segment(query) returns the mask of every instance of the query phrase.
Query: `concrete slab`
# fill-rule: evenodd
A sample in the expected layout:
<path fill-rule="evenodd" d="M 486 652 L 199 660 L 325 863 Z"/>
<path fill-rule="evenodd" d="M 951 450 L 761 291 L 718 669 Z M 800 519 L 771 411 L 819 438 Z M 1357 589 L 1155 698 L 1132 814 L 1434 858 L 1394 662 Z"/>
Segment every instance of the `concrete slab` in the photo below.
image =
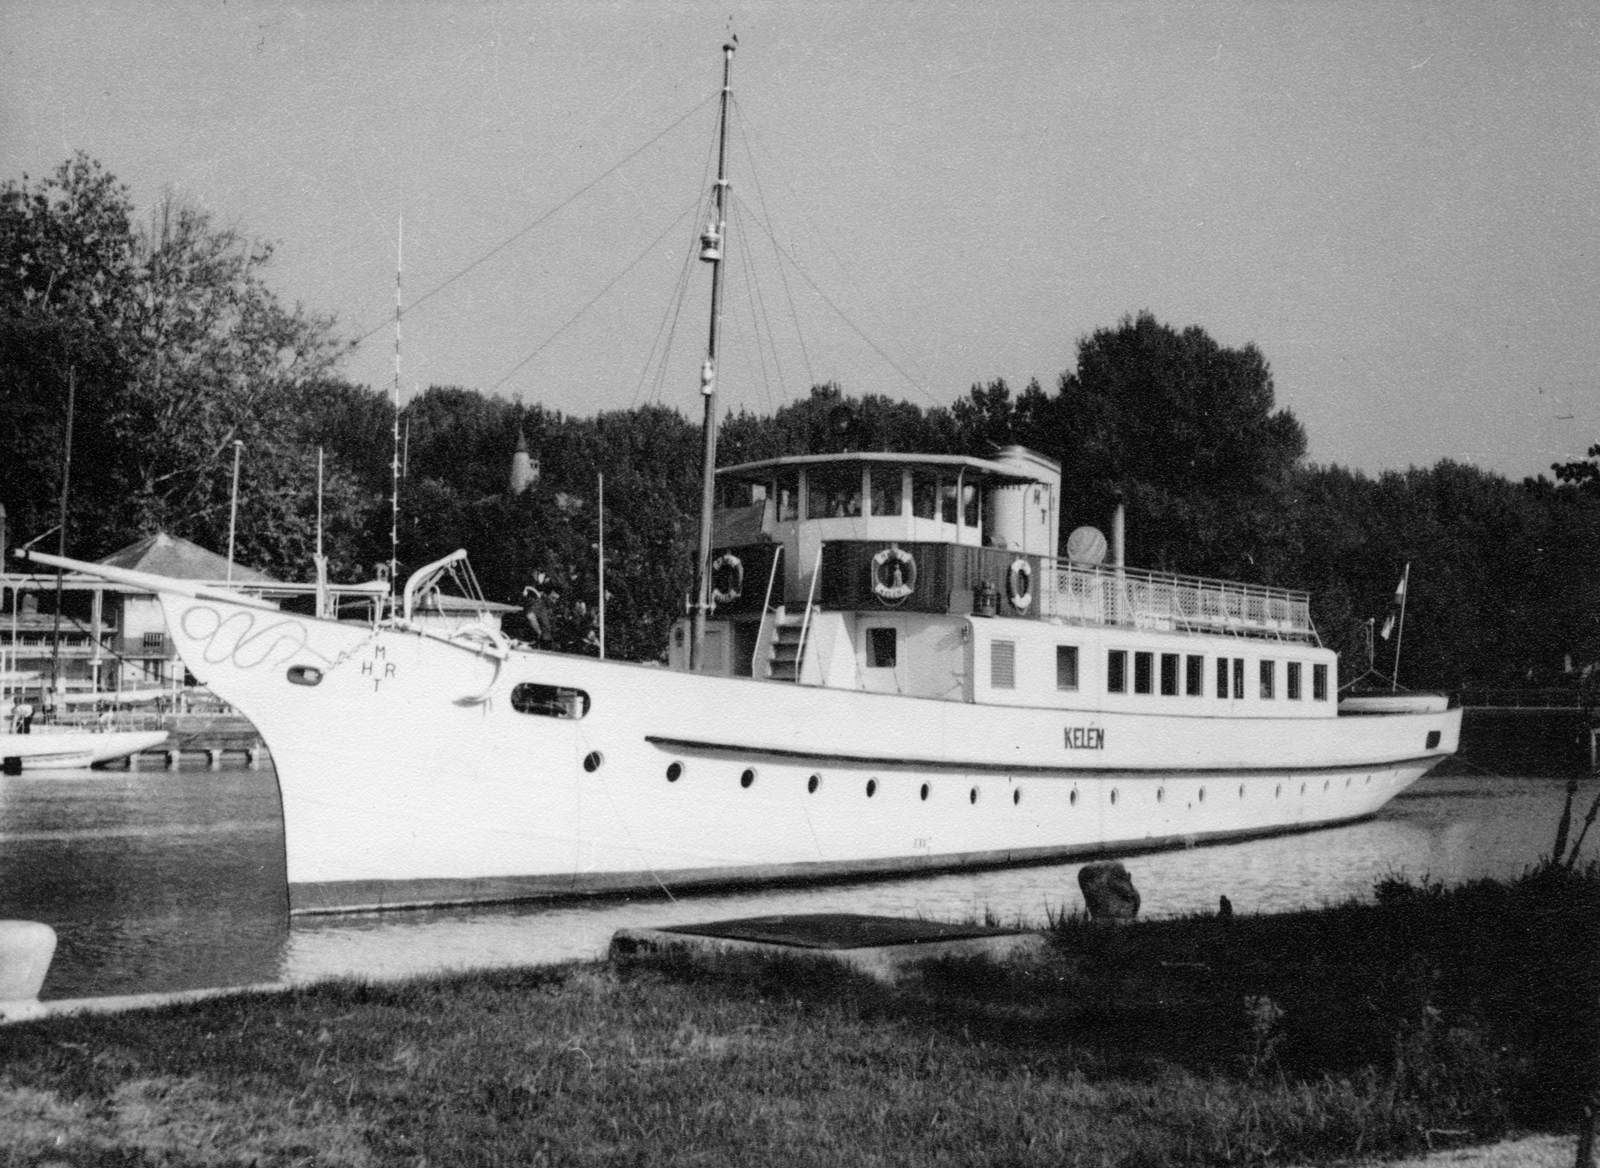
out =
<path fill-rule="evenodd" d="M 729 952 L 826 958 L 844 963 L 889 984 L 902 980 L 926 962 L 939 959 L 981 957 L 1000 961 L 1040 952 L 1046 944 L 1041 935 L 1023 930 L 855 914 L 834 913 L 767 916 L 654 929 L 621 929 L 613 937 L 610 948 L 611 957 L 681 949 L 694 952 Z"/>

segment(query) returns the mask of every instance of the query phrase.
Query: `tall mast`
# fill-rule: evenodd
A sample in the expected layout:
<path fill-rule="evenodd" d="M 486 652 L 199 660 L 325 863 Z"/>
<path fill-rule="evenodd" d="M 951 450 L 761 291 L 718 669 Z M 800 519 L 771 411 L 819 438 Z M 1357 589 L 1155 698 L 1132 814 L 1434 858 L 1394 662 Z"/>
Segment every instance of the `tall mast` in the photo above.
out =
<path fill-rule="evenodd" d="M 702 237 L 701 259 L 711 263 L 713 271 L 709 335 L 706 359 L 702 367 L 701 390 L 704 401 L 702 488 L 699 546 L 695 569 L 693 636 L 691 643 L 690 670 L 698 672 L 702 667 L 706 622 L 710 604 L 709 570 L 716 456 L 716 386 L 718 341 L 723 289 L 723 248 L 726 235 L 726 198 L 729 185 L 726 175 L 726 150 L 728 106 L 731 93 L 731 67 L 735 46 L 731 41 L 724 45 L 724 72 L 719 123 L 718 174 L 714 191 L 714 220 Z"/>
<path fill-rule="evenodd" d="M 394 612 L 394 600 L 397 594 L 399 488 L 400 490 L 400 425 L 402 298 L 403 256 L 403 216 L 397 223 L 397 265 L 396 272 L 394 372 L 392 398 L 392 440 L 391 553 L 389 563 L 389 576 L 391 611 Z"/>

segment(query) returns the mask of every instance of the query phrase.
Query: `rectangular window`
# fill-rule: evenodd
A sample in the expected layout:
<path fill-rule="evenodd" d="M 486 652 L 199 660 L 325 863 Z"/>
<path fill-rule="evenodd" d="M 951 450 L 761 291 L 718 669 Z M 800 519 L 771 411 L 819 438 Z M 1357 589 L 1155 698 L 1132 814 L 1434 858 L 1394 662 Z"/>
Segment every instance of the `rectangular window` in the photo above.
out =
<path fill-rule="evenodd" d="M 1233 689 L 1233 698 L 1237 700 L 1243 700 L 1245 696 L 1245 660 L 1241 658 L 1234 658 L 1232 665 Z"/>
<path fill-rule="evenodd" d="M 773 489 L 776 502 L 776 522 L 796 521 L 799 516 L 799 504 L 798 471 L 791 470 L 779 473 L 774 482 Z"/>
<path fill-rule="evenodd" d="M 1015 642 L 1011 641 L 993 640 L 991 644 L 991 687 L 997 689 L 1015 689 Z"/>
<path fill-rule="evenodd" d="M 1265 700 L 1270 700 L 1274 698 L 1275 682 L 1275 661 L 1263 659 L 1259 663 L 1260 697 Z"/>
<path fill-rule="evenodd" d="M 878 467 L 869 471 L 871 515 L 876 516 L 900 516 L 902 509 L 903 486 L 901 469 Z"/>
<path fill-rule="evenodd" d="M 1220 699 L 1227 699 L 1229 692 L 1229 658 L 1219 656 L 1216 660 L 1216 697 Z"/>
<path fill-rule="evenodd" d="M 1178 671 L 1180 658 L 1178 654 L 1162 654 L 1161 660 L 1160 689 L 1161 694 L 1165 696 L 1176 696 L 1178 692 Z"/>
<path fill-rule="evenodd" d="M 963 513 L 962 523 L 965 527 L 976 529 L 980 523 L 980 500 L 977 486 L 970 484 L 963 484 L 961 490 Z"/>
<path fill-rule="evenodd" d="M 1148 694 L 1152 692 L 1153 654 L 1148 652 L 1136 652 L 1134 656 L 1134 684 L 1135 692 L 1141 694 Z"/>
<path fill-rule="evenodd" d="M 142 647 L 146 650 L 155 651 L 159 651 L 163 648 L 164 634 L 160 632 L 144 632 L 142 640 Z"/>
<path fill-rule="evenodd" d="M 807 480 L 807 517 L 811 519 L 849 517 L 858 517 L 862 514 L 861 466 L 835 466 L 821 465 L 809 469 Z"/>
<path fill-rule="evenodd" d="M 939 483 L 939 517 L 942 522 L 953 524 L 957 523 L 958 507 L 958 483 L 955 478 L 941 476 Z"/>
<path fill-rule="evenodd" d="M 1127 652 L 1123 650 L 1112 650 L 1108 652 L 1107 675 L 1107 690 L 1111 693 L 1125 693 L 1127 688 Z"/>
<path fill-rule="evenodd" d="M 1204 657 L 1200 655 L 1189 655 L 1186 659 L 1186 695 L 1191 696 L 1203 696 L 1204 670 Z"/>
<path fill-rule="evenodd" d="M 911 472 L 912 482 L 912 503 L 913 515 L 918 518 L 931 519 L 937 518 L 938 479 L 937 472 L 930 469 L 914 467 Z"/>
<path fill-rule="evenodd" d="M 897 661 L 897 630 L 891 627 L 879 627 L 868 629 L 868 662 L 870 668 L 895 668 Z"/>
<path fill-rule="evenodd" d="M 1078 647 L 1058 645 L 1056 649 L 1057 690 L 1069 690 L 1074 691 L 1079 688 L 1078 673 Z"/>
<path fill-rule="evenodd" d="M 1286 666 L 1286 696 L 1288 700 L 1298 701 L 1302 699 L 1302 667 L 1300 662 L 1289 662 Z"/>
<path fill-rule="evenodd" d="M 1323 664 L 1314 664 L 1312 669 L 1313 691 L 1313 699 L 1319 701 L 1326 701 L 1328 697 L 1328 679 L 1327 666 Z"/>

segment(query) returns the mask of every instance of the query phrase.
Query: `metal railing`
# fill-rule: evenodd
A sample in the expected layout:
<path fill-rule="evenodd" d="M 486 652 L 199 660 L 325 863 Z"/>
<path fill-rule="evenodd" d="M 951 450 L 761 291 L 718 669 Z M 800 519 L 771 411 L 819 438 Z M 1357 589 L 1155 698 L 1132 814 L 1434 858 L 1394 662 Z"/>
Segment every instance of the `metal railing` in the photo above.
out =
<path fill-rule="evenodd" d="M 1127 568 L 1057 561 L 1042 561 L 1044 579 L 1040 588 L 1040 616 L 1076 623 L 1222 634 L 1320 644 L 1310 613 L 1310 596 L 1306 592 Z"/>

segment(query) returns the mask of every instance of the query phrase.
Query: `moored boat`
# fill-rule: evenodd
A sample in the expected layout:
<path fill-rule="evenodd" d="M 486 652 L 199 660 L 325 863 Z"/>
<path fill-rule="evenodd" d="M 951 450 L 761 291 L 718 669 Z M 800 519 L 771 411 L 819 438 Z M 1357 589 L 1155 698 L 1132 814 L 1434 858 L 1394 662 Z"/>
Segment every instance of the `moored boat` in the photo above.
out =
<path fill-rule="evenodd" d="M 26 733 L 0 732 L 0 766 L 5 774 L 13 774 L 28 770 L 63 769 L 81 769 L 124 758 L 160 746 L 168 736 L 166 731 L 101 730 L 93 728 L 44 724 L 36 724 Z"/>
<path fill-rule="evenodd" d="M 1305 592 L 1138 570 L 1123 563 L 1119 522 L 1110 541 L 1084 528 L 1059 549 L 1061 467 L 1031 450 L 1009 447 L 988 458 L 889 451 L 796 456 L 715 469 L 717 343 L 726 180 L 721 164 L 702 257 L 713 264 L 712 329 L 701 381 L 707 419 L 695 613 L 672 629 L 667 669 L 514 646 L 490 623 L 444 628 L 420 620 L 422 603 L 461 553 L 417 570 L 385 618 L 358 625 L 279 611 L 228 590 L 32 552 L 25 558 L 150 590 L 160 597 L 171 639 L 196 679 L 251 720 L 271 750 L 281 791 L 291 912 L 366 910 L 597 893 L 866 876 L 1045 861 L 1313 828 L 1367 816 L 1457 748 L 1460 709 L 1409 709 L 1340 717 L 1337 655 L 1320 643 Z M 724 66 L 724 134 L 731 45 Z"/>

